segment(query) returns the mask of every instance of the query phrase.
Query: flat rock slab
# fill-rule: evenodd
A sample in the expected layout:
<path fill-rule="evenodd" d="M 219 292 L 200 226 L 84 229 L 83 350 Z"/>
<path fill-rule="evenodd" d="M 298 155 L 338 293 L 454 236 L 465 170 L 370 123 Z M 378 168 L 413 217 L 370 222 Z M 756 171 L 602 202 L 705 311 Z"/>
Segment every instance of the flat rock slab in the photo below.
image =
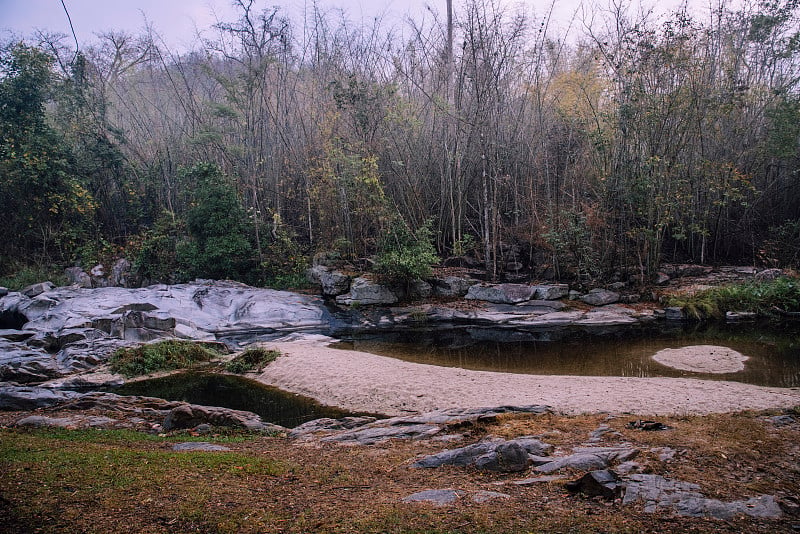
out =
<path fill-rule="evenodd" d="M 430 503 L 439 506 L 443 506 L 457 501 L 463 493 L 453 489 L 441 489 L 439 490 L 424 490 L 408 496 L 402 499 L 402 502 L 411 503 L 415 502 Z"/>
<path fill-rule="evenodd" d="M 778 518 L 782 516 L 782 511 L 773 496 L 765 495 L 744 500 L 726 503 L 715 499 L 706 498 L 699 490 L 699 485 L 664 478 L 658 475 L 636 474 L 627 477 L 625 494 L 623 504 L 643 503 L 645 513 L 653 513 L 666 508 L 673 509 L 680 515 L 694 517 L 710 517 L 727 520 L 741 514 L 759 518 Z"/>
<path fill-rule="evenodd" d="M 176 444 L 172 448 L 172 450 L 178 452 L 220 452 L 231 451 L 230 448 L 220 445 L 204 442 L 185 442 Z"/>
<path fill-rule="evenodd" d="M 661 364 L 672 368 L 691 372 L 721 374 L 741 372 L 745 367 L 744 362 L 750 358 L 728 347 L 708 345 L 694 345 L 675 349 L 663 349 L 652 356 L 653 360 Z"/>

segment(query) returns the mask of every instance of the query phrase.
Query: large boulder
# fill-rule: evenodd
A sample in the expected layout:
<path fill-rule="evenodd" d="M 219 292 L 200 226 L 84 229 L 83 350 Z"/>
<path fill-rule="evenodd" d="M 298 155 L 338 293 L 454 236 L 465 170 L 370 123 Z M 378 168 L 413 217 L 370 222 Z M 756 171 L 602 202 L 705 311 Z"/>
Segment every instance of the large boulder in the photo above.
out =
<path fill-rule="evenodd" d="M 91 276 L 79 267 L 71 267 L 66 269 L 65 270 L 65 276 L 69 284 L 84 288 L 92 288 L 92 283 Z"/>
<path fill-rule="evenodd" d="M 536 289 L 535 298 L 542 300 L 557 300 L 568 296 L 569 292 L 569 286 L 566 284 L 550 284 L 548 285 L 543 285 L 535 286 Z"/>
<path fill-rule="evenodd" d="M 320 285 L 322 290 L 322 294 L 326 296 L 333 297 L 347 293 L 350 289 L 351 277 L 329 267 L 322 265 L 316 265 L 307 270 L 306 274 L 309 282 Z"/>
<path fill-rule="evenodd" d="M 499 284 L 495 285 L 481 284 L 477 284 L 470 287 L 466 296 L 467 300 L 477 300 L 490 302 L 498 304 L 514 304 L 528 301 L 534 299 L 537 291 L 537 287 L 523 284 Z"/>
<path fill-rule="evenodd" d="M 372 281 L 363 277 L 358 277 L 352 281 L 349 293 L 337 297 L 336 302 L 340 304 L 351 305 L 388 305 L 397 303 L 399 300 L 398 296 L 389 288 L 381 284 Z"/>
<path fill-rule="evenodd" d="M 619 293 L 601 288 L 596 288 L 589 291 L 589 293 L 579 298 L 582 301 L 593 306 L 602 306 L 619 302 L 620 298 L 620 294 Z"/>
<path fill-rule="evenodd" d="M 445 297 L 461 297 L 465 296 L 471 287 L 478 283 L 476 280 L 470 278 L 455 276 L 449 276 L 441 278 L 434 278 L 432 281 L 434 295 Z"/>

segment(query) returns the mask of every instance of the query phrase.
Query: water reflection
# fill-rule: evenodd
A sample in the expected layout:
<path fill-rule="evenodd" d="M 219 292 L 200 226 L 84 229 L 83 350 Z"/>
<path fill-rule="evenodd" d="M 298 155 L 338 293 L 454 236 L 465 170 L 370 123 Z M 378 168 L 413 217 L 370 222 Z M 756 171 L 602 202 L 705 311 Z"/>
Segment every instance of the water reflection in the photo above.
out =
<path fill-rule="evenodd" d="M 324 417 L 341 418 L 352 414 L 340 409 L 322 405 L 309 398 L 289 393 L 243 377 L 196 372 L 186 372 L 159 378 L 128 383 L 113 391 L 118 394 L 150 396 L 170 400 L 210 406 L 218 406 L 233 409 L 251 411 L 261 416 L 263 420 L 291 428 L 308 421 Z"/>
<path fill-rule="evenodd" d="M 551 375 L 648 377 L 687 377 L 720 380 L 729 380 L 767 386 L 800 387 L 800 322 L 789 323 L 671 326 L 667 329 L 643 328 L 611 331 L 601 334 L 571 330 L 528 332 L 513 332 L 496 329 L 470 328 L 446 330 L 422 330 L 353 337 L 341 341 L 332 346 L 379 354 L 413 362 L 478 370 Z M 716 345 L 725 346 L 749 356 L 744 371 L 726 374 L 709 374 L 681 371 L 664 366 L 651 359 L 655 353 L 666 348 L 679 348 L 692 345 Z"/>

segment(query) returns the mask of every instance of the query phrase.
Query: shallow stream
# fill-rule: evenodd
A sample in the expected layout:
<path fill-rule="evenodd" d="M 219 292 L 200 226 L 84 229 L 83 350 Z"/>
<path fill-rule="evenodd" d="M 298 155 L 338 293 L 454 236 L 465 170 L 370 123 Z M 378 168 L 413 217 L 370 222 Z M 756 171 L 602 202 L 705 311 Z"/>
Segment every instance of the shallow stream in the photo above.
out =
<path fill-rule="evenodd" d="M 765 386 L 800 387 L 800 321 L 780 323 L 751 323 L 696 325 L 674 325 L 670 327 L 627 328 L 601 333 L 552 331 L 526 332 L 493 329 L 469 328 L 442 330 L 420 330 L 355 336 L 344 339 L 332 346 L 387 356 L 411 362 L 476 370 L 549 375 L 648 377 L 684 377 L 718 380 L 728 380 Z M 749 357 L 742 372 L 723 374 L 710 374 L 681 371 L 656 363 L 651 356 L 664 348 L 680 348 L 692 345 L 714 345 L 728 347 Z"/>

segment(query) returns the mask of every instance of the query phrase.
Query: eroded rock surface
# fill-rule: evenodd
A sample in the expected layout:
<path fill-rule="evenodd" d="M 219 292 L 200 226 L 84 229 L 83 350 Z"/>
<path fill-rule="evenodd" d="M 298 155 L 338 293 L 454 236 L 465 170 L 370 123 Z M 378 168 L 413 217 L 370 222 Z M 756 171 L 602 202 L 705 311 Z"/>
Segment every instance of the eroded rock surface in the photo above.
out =
<path fill-rule="evenodd" d="M 92 369 L 104 363 L 117 348 L 131 344 L 173 337 L 207 341 L 216 340 L 256 339 L 295 332 L 328 332 L 331 317 L 320 298 L 275 290 L 255 288 L 233 282 L 197 282 L 188 284 L 131 289 L 116 287 L 88 289 L 75 286 L 56 288 L 48 283 L 38 284 L 18 293 L 10 293 L 0 298 L 0 316 L 4 330 L 0 330 L 0 381 L 34 384 Z"/>

